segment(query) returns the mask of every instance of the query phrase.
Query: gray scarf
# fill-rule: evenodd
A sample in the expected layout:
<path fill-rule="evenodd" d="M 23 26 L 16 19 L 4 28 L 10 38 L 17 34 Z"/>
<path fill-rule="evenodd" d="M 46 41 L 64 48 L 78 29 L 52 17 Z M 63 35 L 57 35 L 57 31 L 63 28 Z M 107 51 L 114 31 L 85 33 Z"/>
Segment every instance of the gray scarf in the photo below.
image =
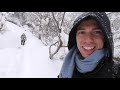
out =
<path fill-rule="evenodd" d="M 79 52 L 77 48 L 74 46 L 69 52 L 66 56 L 60 72 L 59 77 L 60 78 L 72 78 L 73 73 L 75 66 L 80 73 L 85 73 L 90 72 L 94 70 L 101 60 L 105 55 L 105 50 L 104 49 L 100 49 L 95 51 L 89 56 L 84 59 L 81 59 L 83 58 L 79 55 L 81 54 L 77 52 Z"/>

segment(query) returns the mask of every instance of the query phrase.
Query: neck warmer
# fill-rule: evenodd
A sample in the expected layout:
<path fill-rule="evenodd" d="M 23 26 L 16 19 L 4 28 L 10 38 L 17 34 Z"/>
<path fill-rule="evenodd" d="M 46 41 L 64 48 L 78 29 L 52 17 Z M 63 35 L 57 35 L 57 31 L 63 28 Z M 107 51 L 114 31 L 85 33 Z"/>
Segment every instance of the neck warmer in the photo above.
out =
<path fill-rule="evenodd" d="M 60 72 L 59 77 L 60 78 L 72 78 L 73 73 L 75 66 L 80 73 L 85 73 L 90 72 L 94 70 L 101 60 L 105 55 L 105 49 L 100 49 L 95 51 L 90 55 L 87 57 L 83 59 L 82 58 L 82 57 L 79 52 L 77 48 L 77 47 L 74 46 L 69 52 L 66 56 Z"/>

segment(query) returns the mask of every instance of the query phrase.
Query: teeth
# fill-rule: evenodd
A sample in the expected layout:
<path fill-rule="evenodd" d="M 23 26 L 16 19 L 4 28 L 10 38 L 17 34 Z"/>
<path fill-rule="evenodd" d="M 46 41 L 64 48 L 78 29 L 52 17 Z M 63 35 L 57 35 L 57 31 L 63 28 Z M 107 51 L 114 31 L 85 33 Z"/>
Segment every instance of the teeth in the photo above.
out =
<path fill-rule="evenodd" d="M 83 47 L 84 49 L 89 50 L 93 49 L 95 47 Z"/>

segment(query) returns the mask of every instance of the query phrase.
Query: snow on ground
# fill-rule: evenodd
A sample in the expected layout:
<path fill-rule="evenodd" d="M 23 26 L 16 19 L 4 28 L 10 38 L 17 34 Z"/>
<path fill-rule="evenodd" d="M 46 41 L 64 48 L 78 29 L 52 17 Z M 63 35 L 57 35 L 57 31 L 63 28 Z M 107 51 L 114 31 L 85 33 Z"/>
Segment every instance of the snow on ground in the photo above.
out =
<path fill-rule="evenodd" d="M 1 56 L 0 63 L 0 78 L 57 78 L 57 74 L 58 75 L 62 65 L 63 61 L 59 60 L 50 60 L 49 57 L 49 47 L 44 46 L 40 41 L 39 39 L 38 39 L 34 36 L 27 30 L 24 30 L 24 28 L 19 27 L 9 22 L 6 22 L 5 27 L 3 27 L 7 30 L 4 34 L 0 34 L 0 43 L 1 41 L 0 50 L 0 58 Z M 27 42 L 26 40 L 25 46 L 21 46 L 20 43 L 20 37 L 23 32 L 25 33 L 27 37 Z"/>

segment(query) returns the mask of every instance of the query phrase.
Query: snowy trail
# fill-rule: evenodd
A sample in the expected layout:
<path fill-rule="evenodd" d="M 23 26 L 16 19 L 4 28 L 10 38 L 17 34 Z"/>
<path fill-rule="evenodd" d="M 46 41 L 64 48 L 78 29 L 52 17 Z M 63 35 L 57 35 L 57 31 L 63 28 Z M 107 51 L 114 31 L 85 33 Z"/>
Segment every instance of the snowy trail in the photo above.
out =
<path fill-rule="evenodd" d="M 36 77 L 34 78 L 39 77 L 44 77 L 48 78 L 49 75 L 51 70 L 48 70 L 48 66 L 50 65 L 50 62 L 48 62 L 48 57 L 45 56 L 48 56 L 48 52 L 46 54 L 46 51 L 48 51 L 47 48 L 43 46 L 41 46 L 41 44 L 38 40 L 38 39 L 34 37 L 31 33 L 28 33 L 27 36 L 27 40 L 25 46 L 20 46 L 20 44 L 18 48 L 8 48 L 0 49 L 0 56 L 2 59 L 1 58 L 0 62 L 2 62 L 0 66 L 0 77 L 11 78 L 27 78 Z"/>
<path fill-rule="evenodd" d="M 11 23 L 7 22 L 5 28 L 7 28 L 8 31 L 2 35 L 0 35 L 0 43 L 1 41 L 0 50 L 0 58 L 1 56 L 0 63 L 0 78 L 57 78 L 57 76 L 59 73 L 60 68 L 62 64 L 62 61 L 53 61 L 49 59 L 49 47 L 44 46 L 39 39 L 36 38 L 32 33 L 27 30 L 24 30 L 24 29 L 17 26 Z M 27 37 L 27 41 L 26 41 L 24 46 L 21 46 L 20 39 L 20 37 L 22 33 L 25 33 Z"/>
<path fill-rule="evenodd" d="M 24 57 L 22 46 L 21 48 L 20 46 L 17 50 L 16 56 L 15 60 L 16 58 L 16 63 L 14 64 L 14 68 L 16 68 L 16 77 L 21 77 L 21 74 L 23 70 L 22 71 L 23 67 L 24 59 L 23 61 Z"/>
<path fill-rule="evenodd" d="M 20 70 L 18 69 L 20 69 L 22 64 L 20 63 L 22 63 L 21 59 L 22 61 L 21 57 L 22 59 L 22 51 L 16 48 L 8 48 L 0 50 L 0 57 L 3 59 L 0 59 L 0 78 L 3 78 L 1 77 L 6 78 L 12 78 L 17 77 L 17 76 L 20 72 Z"/>

